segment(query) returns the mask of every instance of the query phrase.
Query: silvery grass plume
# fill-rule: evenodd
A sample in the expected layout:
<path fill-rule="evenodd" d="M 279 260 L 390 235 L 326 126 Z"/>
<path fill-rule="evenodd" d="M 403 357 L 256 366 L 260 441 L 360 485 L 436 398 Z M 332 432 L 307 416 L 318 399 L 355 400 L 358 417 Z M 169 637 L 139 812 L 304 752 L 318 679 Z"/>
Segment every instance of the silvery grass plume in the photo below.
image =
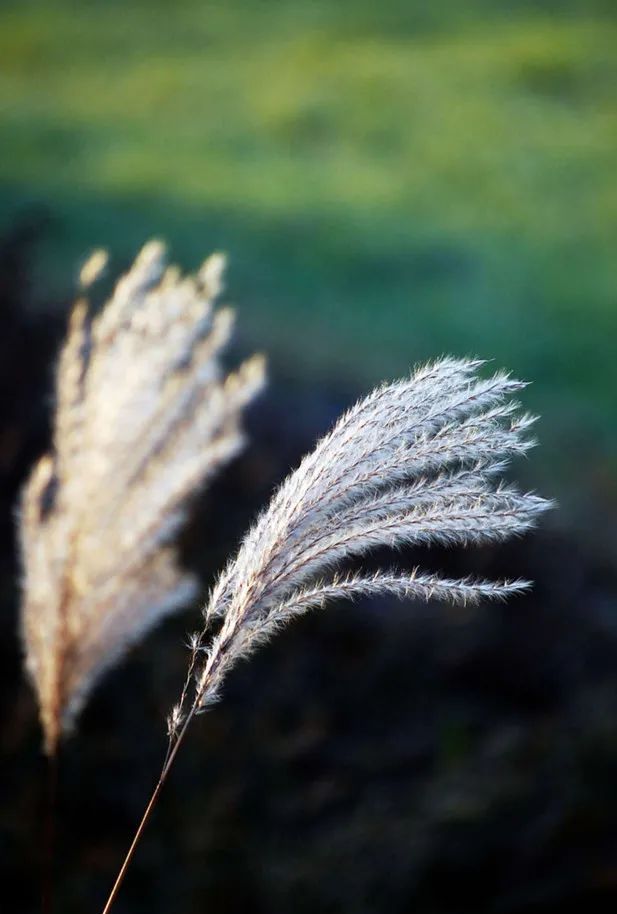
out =
<path fill-rule="evenodd" d="M 196 276 L 182 277 L 176 267 L 166 267 L 162 243 L 152 242 L 146 245 L 99 315 L 91 316 L 84 295 L 76 302 L 57 368 L 53 448 L 35 467 L 21 497 L 20 528 L 23 569 L 22 627 L 27 668 L 37 693 L 47 752 L 54 753 L 60 735 L 70 730 L 89 693 L 105 670 L 162 618 L 188 602 L 196 592 L 196 579 L 178 566 L 173 540 L 185 519 L 186 499 L 243 448 L 240 413 L 264 385 L 264 361 L 256 356 L 225 377 L 219 358 L 232 333 L 233 315 L 229 309 L 214 310 L 213 304 L 220 292 L 224 262 L 220 254 L 208 258 Z M 80 273 L 83 289 L 97 279 L 105 265 L 105 254 L 97 252 Z"/>
<path fill-rule="evenodd" d="M 168 719 L 169 745 L 162 771 L 102 913 L 109 913 L 146 824 L 193 717 L 215 701 L 228 671 L 289 621 L 332 600 L 386 594 L 400 598 L 437 599 L 466 603 L 486 598 L 501 599 L 528 589 L 529 582 L 447 578 L 415 569 L 411 574 L 389 569 L 371 574 L 343 574 L 339 569 L 344 562 L 376 547 L 418 544 L 479 544 L 497 542 L 528 530 L 550 503 L 496 480 L 511 458 L 526 451 L 533 443 L 525 436 L 534 419 L 519 412 L 511 397 L 525 385 L 502 373 L 485 380 L 476 373 L 482 362 L 447 358 L 417 370 L 410 378 L 381 387 L 348 411 L 286 480 L 243 541 L 237 555 L 220 576 L 205 607 L 203 630 L 191 637 L 191 659 L 180 699 Z"/>
<path fill-rule="evenodd" d="M 436 599 L 467 603 L 485 598 L 501 599 L 529 588 L 529 582 L 450 579 L 416 569 L 410 575 L 389 569 L 371 575 L 339 573 L 340 564 L 377 547 L 412 545 L 465 545 L 498 542 L 527 530 L 550 505 L 546 500 L 496 480 L 512 457 L 526 452 L 534 443 L 525 435 L 535 418 L 521 413 L 511 397 L 526 385 L 501 373 L 484 380 L 477 373 L 482 361 L 445 359 L 417 370 L 407 379 L 381 387 L 350 409 L 282 485 L 214 586 L 204 613 L 204 630 L 192 637 L 189 673 L 182 695 L 168 722 L 172 744 L 186 716 L 185 705 L 190 704 L 190 716 L 203 710 L 216 699 L 227 671 L 290 620 L 332 600 L 389 593 L 397 598 Z M 219 620 L 219 631 L 207 642 L 212 621 Z"/>

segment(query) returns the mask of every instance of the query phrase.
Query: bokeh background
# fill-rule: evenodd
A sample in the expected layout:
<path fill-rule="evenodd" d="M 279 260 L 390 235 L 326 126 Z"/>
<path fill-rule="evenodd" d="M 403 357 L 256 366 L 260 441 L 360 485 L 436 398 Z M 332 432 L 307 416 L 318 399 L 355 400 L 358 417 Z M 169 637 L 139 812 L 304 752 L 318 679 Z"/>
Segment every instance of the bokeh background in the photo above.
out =
<path fill-rule="evenodd" d="M 516 473 L 523 482 L 559 499 L 560 507 L 540 533 L 508 548 L 426 559 L 448 569 L 531 575 L 538 582 L 533 595 L 512 605 L 464 611 L 373 603 L 339 607 L 300 622 L 231 679 L 224 703 L 196 728 L 116 908 L 120 912 L 408 912 L 439 914 L 610 910 L 617 897 L 617 192 L 617 7 L 612 0 L 432 0 L 322 0 L 181 0 L 2 0 L 0 14 L 0 560 L 3 794 L 0 839 L 3 892 L 17 894 L 16 911 L 35 910 L 43 783 L 35 708 L 20 671 L 13 508 L 28 466 L 47 444 L 53 365 L 80 264 L 94 247 L 106 246 L 118 271 L 153 235 L 167 240 L 174 260 L 191 269 L 214 248 L 230 254 L 228 297 L 238 306 L 238 354 L 262 348 L 270 360 L 271 388 L 249 417 L 253 446 L 198 503 L 184 543 L 186 561 L 201 572 L 206 586 L 270 491 L 351 400 L 379 381 L 444 352 L 485 356 L 532 381 L 524 406 L 541 414 L 541 446 Z M 182 634 L 196 623 L 190 608 L 142 646 L 100 690 L 62 761 L 58 822 L 58 910 L 97 910 L 158 767 L 164 742 L 161 722 L 183 676 Z"/>

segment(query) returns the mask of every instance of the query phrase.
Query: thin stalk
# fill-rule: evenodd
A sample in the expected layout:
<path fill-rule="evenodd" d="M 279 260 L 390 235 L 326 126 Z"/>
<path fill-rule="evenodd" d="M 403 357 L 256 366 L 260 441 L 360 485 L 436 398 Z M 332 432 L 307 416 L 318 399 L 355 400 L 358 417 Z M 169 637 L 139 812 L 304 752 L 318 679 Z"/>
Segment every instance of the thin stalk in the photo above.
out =
<path fill-rule="evenodd" d="M 185 737 L 189 725 L 196 711 L 197 703 L 195 701 L 170 751 L 168 750 L 159 778 L 139 824 L 102 912 L 102 914 L 109 914 L 120 888 L 151 814 L 157 802 L 163 786 L 168 776 L 178 751 Z"/>
<path fill-rule="evenodd" d="M 58 774 L 58 749 L 56 749 L 46 757 L 47 773 L 47 784 L 45 804 L 41 892 L 41 908 L 42 914 L 52 914 L 53 908 L 54 866 L 56 834 L 56 809 Z"/>

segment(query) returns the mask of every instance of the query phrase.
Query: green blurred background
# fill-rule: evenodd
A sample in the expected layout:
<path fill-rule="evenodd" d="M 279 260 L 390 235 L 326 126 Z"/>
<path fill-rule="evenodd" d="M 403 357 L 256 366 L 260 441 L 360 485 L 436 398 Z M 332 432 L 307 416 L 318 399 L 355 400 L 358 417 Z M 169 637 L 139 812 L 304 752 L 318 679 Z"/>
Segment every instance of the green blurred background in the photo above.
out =
<path fill-rule="evenodd" d="M 443 352 L 482 355 L 532 381 L 524 406 L 541 413 L 540 448 L 514 472 L 560 504 L 535 535 L 500 549 L 427 557 L 446 573 L 529 577 L 535 588 L 525 600 L 474 609 L 377 604 L 335 607 L 295 624 L 230 678 L 223 702 L 195 732 L 127 880 L 117 912 L 176 912 L 231 914 L 409 914 L 594 914 L 616 909 L 617 633 L 617 0 L 518 1 L 490 0 L 183 0 L 0 0 L 0 760 L 0 898 L 19 897 L 21 912 L 39 911 L 37 859 L 44 805 L 36 709 L 21 670 L 14 516 L 18 490 L 35 456 L 48 446 L 51 369 L 80 266 L 93 247 L 110 247 L 115 275 L 153 235 L 167 239 L 173 259 L 191 270 L 214 248 L 230 254 L 229 297 L 238 309 L 238 351 L 264 349 L 271 362 L 271 387 L 250 417 L 251 445 L 198 506 L 182 547 L 206 587 L 270 492 L 351 398 Z M 62 760 L 59 794 L 56 909 L 64 914 L 98 910 L 164 751 L 162 721 L 185 677 L 184 633 L 195 625 L 193 611 L 161 628 L 97 692 Z"/>
<path fill-rule="evenodd" d="M 544 415 L 537 466 L 554 472 L 559 495 L 578 479 L 583 461 L 590 485 L 617 501 L 613 472 L 617 464 L 617 320 L 615 242 L 617 235 L 617 3 L 565 0 L 554 2 L 362 0 L 227 0 L 221 3 L 107 0 L 3 0 L 0 16 L 0 221 L 3 228 L 33 205 L 46 207 L 53 219 L 39 252 L 36 281 L 42 302 L 66 301 L 80 262 L 93 246 L 108 246 L 122 267 L 149 236 L 164 237 L 180 264 L 193 268 L 213 247 L 230 253 L 229 296 L 238 306 L 242 348 L 261 347 L 271 355 L 273 379 L 357 392 L 384 377 L 399 375 L 413 363 L 446 352 L 483 355 L 535 382 L 524 401 Z"/>

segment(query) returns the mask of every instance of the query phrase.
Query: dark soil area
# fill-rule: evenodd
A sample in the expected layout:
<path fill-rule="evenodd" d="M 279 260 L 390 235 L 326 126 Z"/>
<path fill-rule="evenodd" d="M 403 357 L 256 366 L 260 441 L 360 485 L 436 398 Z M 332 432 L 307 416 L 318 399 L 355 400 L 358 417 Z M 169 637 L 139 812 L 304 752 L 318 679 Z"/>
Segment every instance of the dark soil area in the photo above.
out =
<path fill-rule="evenodd" d="M 375 601 L 333 607 L 299 621 L 230 677 L 221 704 L 195 723 L 118 900 L 116 914 L 244 914 L 408 914 L 549 914 L 616 910 L 617 896 L 617 568 L 588 543 L 558 529 L 555 518 L 537 534 L 503 548 L 482 551 L 397 555 L 398 564 L 422 563 L 449 571 L 529 576 L 537 582 L 532 594 L 505 605 L 465 609 Z M 35 215 L 3 240 L 0 251 L 0 691 L 1 758 L 0 867 L 4 911 L 38 911 L 46 779 L 34 698 L 22 675 L 17 616 L 19 575 L 14 538 L 14 510 L 19 487 L 33 459 L 46 447 L 53 360 L 63 327 L 32 305 L 29 279 L 31 243 L 41 227 Z M 187 658 L 183 636 L 199 623 L 195 606 L 160 629 L 99 687 L 60 760 L 56 847 L 56 911 L 65 914 L 99 911 L 159 770 L 165 747 L 164 717 L 178 694 Z M 205 589 L 271 490 L 354 396 L 281 387 L 275 382 L 250 417 L 251 446 L 197 504 L 182 543 L 187 563 L 201 573 Z"/>

